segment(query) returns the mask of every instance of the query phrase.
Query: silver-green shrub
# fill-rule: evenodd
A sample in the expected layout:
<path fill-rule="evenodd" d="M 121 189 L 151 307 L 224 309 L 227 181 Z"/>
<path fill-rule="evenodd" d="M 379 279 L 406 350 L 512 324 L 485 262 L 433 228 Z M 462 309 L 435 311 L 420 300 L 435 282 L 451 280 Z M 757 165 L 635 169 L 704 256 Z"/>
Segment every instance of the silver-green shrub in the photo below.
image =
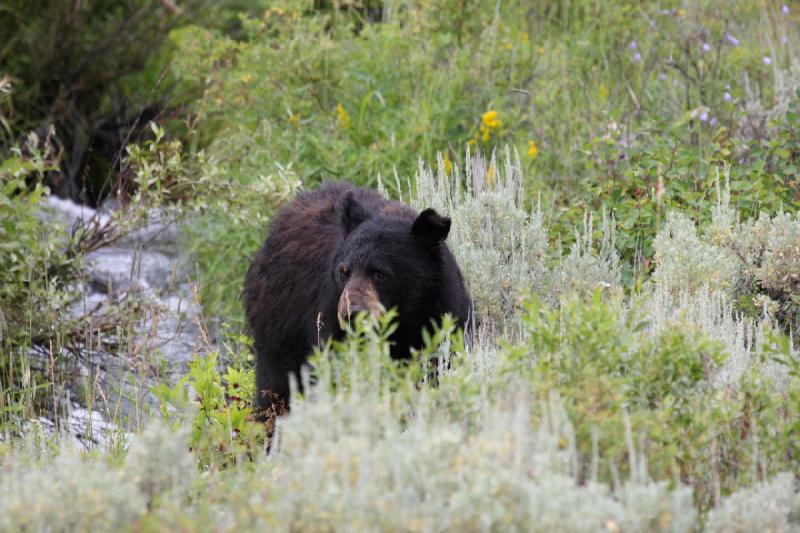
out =
<path fill-rule="evenodd" d="M 800 338 L 800 213 L 792 214 L 781 212 L 772 217 L 763 214 L 756 220 L 749 220 L 737 226 L 732 236 L 726 241 L 726 245 L 732 249 L 740 260 L 742 265 L 736 296 L 750 299 L 751 303 L 765 318 L 776 321 L 788 329 L 796 338 Z"/>
<path fill-rule="evenodd" d="M 116 531 L 130 527 L 135 520 L 145 512 L 146 501 L 133 484 L 128 483 L 120 470 L 108 464 L 102 459 L 97 461 L 84 459 L 74 450 L 65 449 L 53 460 L 33 461 L 30 450 L 27 455 L 15 454 L 0 463 L 0 531 L 39 531 L 43 532 L 94 531 Z"/>
<path fill-rule="evenodd" d="M 301 403 L 281 425 L 280 448 L 261 483 L 284 488 L 269 503 L 271 516 L 285 518 L 285 529 L 313 529 L 323 523 L 334 529 L 415 530 L 470 530 L 587 531 L 610 530 L 643 531 L 687 531 L 695 524 L 690 490 L 682 488 L 673 493 L 665 485 L 631 479 L 617 496 L 605 485 L 592 482 L 579 484 L 576 477 L 577 459 L 571 444 L 575 434 L 558 397 L 542 403 L 533 400 L 525 382 L 510 382 L 502 393 L 481 396 L 472 424 L 453 418 L 433 402 L 421 398 L 405 422 L 390 414 L 398 409 L 379 387 L 349 395 L 321 395 L 309 402 Z M 534 410 L 545 414 L 540 418 L 532 415 Z"/>
<path fill-rule="evenodd" d="M 589 213 L 584 215 L 583 232 L 575 230 L 575 240 L 566 256 L 562 256 L 556 265 L 551 283 L 551 292 L 549 296 L 551 302 L 557 303 L 559 297 L 575 294 L 584 298 L 591 297 L 597 289 L 612 294 L 619 294 L 622 288 L 620 278 L 620 259 L 616 249 L 615 234 L 615 222 L 604 214 L 601 223 L 601 239 L 598 250 L 595 246 L 593 218 Z"/>
<path fill-rule="evenodd" d="M 677 212 L 669 213 L 666 226 L 655 238 L 656 266 L 653 278 L 653 289 L 647 305 L 647 314 L 656 331 L 674 325 L 676 321 L 687 321 L 725 344 L 729 357 L 713 378 L 718 385 L 732 385 L 749 368 L 756 367 L 778 383 L 786 382 L 787 372 L 765 356 L 764 349 L 769 335 L 781 328 L 797 339 L 800 326 L 800 215 L 779 213 L 772 217 L 766 215 L 742 222 L 731 205 L 726 168 L 726 186 L 717 188 L 718 199 L 709 228 L 702 232 L 685 214 Z M 790 346 L 793 357 L 797 359 L 797 347 Z"/>
<path fill-rule="evenodd" d="M 448 241 L 457 259 L 474 301 L 476 313 L 482 319 L 501 325 L 519 309 L 525 294 L 529 292 L 544 294 L 548 283 L 547 252 L 548 245 L 542 210 L 537 207 L 528 210 L 524 204 L 523 177 L 518 156 L 514 160 L 507 149 L 502 167 L 493 156 L 488 162 L 483 156 L 472 156 L 467 152 L 464 173 L 457 167 L 448 175 L 420 163 L 411 200 L 413 206 L 420 209 L 431 206 L 448 214 L 452 220 L 452 229 Z"/>
<path fill-rule="evenodd" d="M 793 474 L 786 472 L 750 488 L 742 489 L 723 499 L 719 506 L 710 513 L 706 531 L 713 532 L 740 533 L 758 531 L 800 531 L 800 494 L 797 490 Z"/>
<path fill-rule="evenodd" d="M 160 421 L 151 423 L 133 442 L 121 467 L 113 464 L 107 456 L 84 456 L 66 440 L 60 444 L 56 458 L 50 459 L 42 441 L 30 440 L 27 447 L 14 450 L 8 455 L 0 458 L 0 531 L 115 531 L 129 529 L 139 522 L 153 506 L 181 506 L 199 474 L 194 458 L 187 448 L 188 436 L 186 431 L 172 431 Z"/>
<path fill-rule="evenodd" d="M 698 233 L 695 223 L 681 212 L 669 212 L 664 230 L 658 233 L 655 240 L 655 255 L 656 267 L 653 277 L 654 282 L 661 288 L 674 295 L 686 291 L 693 293 L 708 285 L 716 290 L 730 291 L 736 282 L 739 269 L 738 261 L 733 251 L 705 239 Z"/>
<path fill-rule="evenodd" d="M 797 310 L 800 305 L 800 214 L 779 212 L 773 216 L 763 214 L 758 218 L 740 222 L 736 212 L 730 205 L 730 192 L 727 183 L 723 191 L 717 190 L 718 200 L 709 228 L 699 233 L 696 226 L 685 214 L 678 212 L 669 213 L 666 226 L 655 238 L 656 268 L 652 279 L 660 288 L 672 294 L 697 292 L 705 285 L 733 299 L 749 298 L 747 304 L 763 318 L 777 318 L 792 329 L 800 327 Z"/>
<path fill-rule="evenodd" d="M 135 438 L 128 452 L 123 473 L 125 481 L 136 487 L 149 506 L 158 498 L 172 497 L 178 499 L 185 494 L 191 481 L 197 473 L 196 462 L 187 447 L 188 433 L 185 428 L 174 433 L 164 422 L 156 420 L 151 422 L 145 430 Z"/>
<path fill-rule="evenodd" d="M 602 240 L 594 243 L 592 217 L 587 215 L 582 231 L 576 231 L 576 241 L 566 256 L 561 255 L 560 246 L 549 246 L 543 211 L 538 203 L 526 206 L 525 179 L 519 157 L 506 149 L 502 163 L 494 155 L 488 160 L 479 154 L 473 157 L 467 150 L 463 172 L 457 165 L 450 174 L 444 172 L 441 156 L 437 171 L 421 162 L 413 186 L 409 183 L 411 205 L 419 209 L 432 206 L 449 215 L 454 223 L 448 241 L 458 261 L 474 301 L 476 314 L 479 319 L 506 330 L 513 325 L 512 317 L 519 311 L 526 296 L 534 294 L 556 306 L 561 296 L 572 294 L 591 296 L 598 287 L 616 291 L 620 289 L 619 258 L 615 249 L 614 222 L 604 215 L 601 226 Z"/>

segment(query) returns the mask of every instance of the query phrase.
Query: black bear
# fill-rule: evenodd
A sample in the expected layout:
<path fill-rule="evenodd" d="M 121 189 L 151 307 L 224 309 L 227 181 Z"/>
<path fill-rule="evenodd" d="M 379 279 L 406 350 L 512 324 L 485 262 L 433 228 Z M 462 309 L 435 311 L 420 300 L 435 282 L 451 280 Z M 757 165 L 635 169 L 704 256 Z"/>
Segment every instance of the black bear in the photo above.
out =
<path fill-rule="evenodd" d="M 363 310 L 375 315 L 386 309 L 397 308 L 397 328 L 390 339 L 392 358 L 402 359 L 410 357 L 410 349 L 422 347 L 422 329 L 449 312 L 463 329 L 470 310 L 470 299 L 455 259 L 444 242 L 449 232 L 451 221 L 430 209 L 418 213 L 402 203 L 387 200 L 375 192 L 345 183 L 328 183 L 316 191 L 302 192 L 275 217 L 263 248 L 257 253 L 245 279 L 244 295 L 247 319 L 255 341 L 257 412 L 262 418 L 270 413 L 282 413 L 289 400 L 289 374 L 298 374 L 314 346 L 330 337 L 343 335 L 339 322 Z"/>

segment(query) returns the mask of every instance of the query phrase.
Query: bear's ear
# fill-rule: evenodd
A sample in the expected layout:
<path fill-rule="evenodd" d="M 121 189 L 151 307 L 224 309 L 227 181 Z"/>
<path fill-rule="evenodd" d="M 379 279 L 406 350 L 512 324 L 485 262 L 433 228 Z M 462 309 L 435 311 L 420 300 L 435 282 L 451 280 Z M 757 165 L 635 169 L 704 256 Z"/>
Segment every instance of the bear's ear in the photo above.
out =
<path fill-rule="evenodd" d="M 342 226 L 346 234 L 348 234 L 360 224 L 369 218 L 370 216 L 369 212 L 353 197 L 352 191 L 348 191 L 345 195 L 342 208 L 341 219 Z"/>
<path fill-rule="evenodd" d="M 413 237 L 426 239 L 435 244 L 441 243 L 445 240 L 449 233 L 451 222 L 450 218 L 440 216 L 434 209 L 428 208 L 420 213 L 413 223 L 411 232 Z"/>

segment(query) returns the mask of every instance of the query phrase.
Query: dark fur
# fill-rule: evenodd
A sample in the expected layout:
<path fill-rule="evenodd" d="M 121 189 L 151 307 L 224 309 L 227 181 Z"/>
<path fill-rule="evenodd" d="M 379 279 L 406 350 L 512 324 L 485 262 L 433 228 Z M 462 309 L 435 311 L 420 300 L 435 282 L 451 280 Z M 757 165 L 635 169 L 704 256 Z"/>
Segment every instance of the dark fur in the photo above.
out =
<path fill-rule="evenodd" d="M 421 330 L 446 312 L 454 315 L 462 328 L 468 316 L 470 300 L 454 257 L 444 243 L 451 221 L 428 208 L 419 215 L 403 204 L 386 200 L 375 192 L 343 183 L 330 183 L 315 191 L 301 193 L 275 217 L 263 247 L 256 255 L 246 277 L 244 292 L 247 318 L 255 340 L 258 411 L 263 415 L 271 409 L 280 414 L 280 402 L 289 403 L 289 373 L 298 373 L 317 343 L 342 334 L 337 317 L 340 296 L 350 277 L 372 283 L 385 309 L 396 308 L 398 312 L 398 327 L 392 338 L 391 356 L 401 359 L 410 357 L 410 349 L 422 346 Z"/>

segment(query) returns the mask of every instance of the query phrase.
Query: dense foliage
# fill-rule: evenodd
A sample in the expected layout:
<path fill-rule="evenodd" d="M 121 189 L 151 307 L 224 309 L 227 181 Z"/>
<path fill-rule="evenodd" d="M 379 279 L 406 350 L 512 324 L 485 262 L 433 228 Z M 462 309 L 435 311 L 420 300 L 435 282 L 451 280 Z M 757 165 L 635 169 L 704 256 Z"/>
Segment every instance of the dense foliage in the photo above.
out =
<path fill-rule="evenodd" d="M 0 486 L 0 529 L 314 529 L 668 531 L 792 530 L 798 527 L 800 442 L 800 47 L 797 6 L 764 1 L 546 2 L 464 0 L 129 2 L 11 2 L 0 8 L 0 31 L 12 37 L 0 52 Z M 357 323 L 346 340 L 321 347 L 288 416 L 261 425 L 251 421 L 252 359 L 239 296 L 244 273 L 273 212 L 297 191 L 331 179 L 349 179 L 420 208 L 432 206 L 453 218 L 449 241 L 476 304 L 474 336 L 466 339 L 446 322 L 410 363 L 391 361 L 387 343 L 392 316 Z M 158 407 L 138 403 L 135 416 L 121 415 L 112 398 L 121 392 L 98 380 L 101 351 L 123 360 L 158 360 L 158 348 L 137 339 L 158 317 L 146 294 L 134 291 L 83 314 L 73 311 L 86 295 L 84 258 L 147 224 L 153 216 L 185 224 L 181 243 L 191 253 L 191 284 L 202 307 L 199 338 L 185 376 L 152 387 Z M 65 406 L 76 400 L 118 426 L 75 451 L 65 437 Z M 111 209 L 68 228 L 48 214 L 50 191 Z"/>

